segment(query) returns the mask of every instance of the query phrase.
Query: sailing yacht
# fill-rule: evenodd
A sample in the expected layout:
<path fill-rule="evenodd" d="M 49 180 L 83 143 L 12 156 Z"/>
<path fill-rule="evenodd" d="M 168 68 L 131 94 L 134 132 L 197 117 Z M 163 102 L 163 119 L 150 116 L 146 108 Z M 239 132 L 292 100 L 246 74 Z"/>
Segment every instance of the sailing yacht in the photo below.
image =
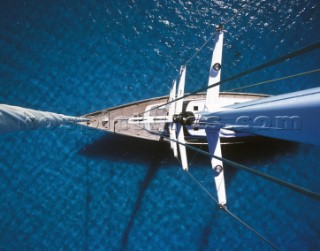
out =
<path fill-rule="evenodd" d="M 225 159 L 222 154 L 221 145 L 225 142 L 235 142 L 250 139 L 256 139 L 256 136 L 260 136 L 319 145 L 320 139 L 319 127 L 320 123 L 319 119 L 316 115 L 320 108 L 320 87 L 276 96 L 269 96 L 264 94 L 229 92 L 220 92 L 220 85 L 225 82 L 261 69 L 284 61 L 312 50 L 320 48 L 320 42 L 284 56 L 221 81 L 221 72 L 223 68 L 222 58 L 224 31 L 222 24 L 215 27 L 215 42 L 210 67 L 207 87 L 192 93 L 185 93 L 187 65 L 181 66 L 178 82 L 174 81 L 170 93 L 166 96 L 158 97 L 98 111 L 79 117 L 73 117 L 57 114 L 26 109 L 4 105 L 0 105 L 0 110 L 2 117 L 0 121 L 0 132 L 14 131 L 24 129 L 51 128 L 72 123 L 78 123 L 84 126 L 122 135 L 155 141 L 167 141 L 170 145 L 174 156 L 180 161 L 183 170 L 195 179 L 189 171 L 188 148 L 197 151 L 210 157 L 216 191 L 216 199 L 202 186 L 203 190 L 209 194 L 219 207 L 227 212 L 265 241 L 272 247 L 277 248 L 253 229 L 230 212 L 227 206 L 227 194 L 224 175 L 226 164 L 242 169 L 320 201 L 320 195 L 305 189 L 231 161 Z M 194 146 L 207 144 L 209 149 L 208 153 Z"/>
<path fill-rule="evenodd" d="M 118 134 L 150 140 L 159 141 L 168 141 L 175 157 L 180 160 L 183 170 L 188 171 L 187 147 L 197 144 L 208 144 L 219 207 L 225 208 L 227 201 L 224 177 L 223 159 L 221 149 L 221 142 L 227 140 L 241 139 L 256 136 L 264 136 L 279 139 L 314 144 L 319 144 L 320 138 L 318 127 L 320 123 L 313 115 L 320 109 L 320 88 L 316 88 L 272 97 L 263 94 L 220 92 L 224 32 L 223 25 L 216 25 L 215 30 L 215 41 L 209 73 L 208 85 L 204 92 L 185 93 L 186 66 L 181 66 L 179 82 L 174 81 L 173 86 L 168 96 L 153 98 L 99 111 L 85 115 L 86 121 L 81 123 L 86 126 Z M 273 63 L 278 63 L 298 54 L 319 47 L 319 44 L 312 46 L 262 66 L 267 66 Z M 258 66 L 255 70 L 263 68 Z"/>

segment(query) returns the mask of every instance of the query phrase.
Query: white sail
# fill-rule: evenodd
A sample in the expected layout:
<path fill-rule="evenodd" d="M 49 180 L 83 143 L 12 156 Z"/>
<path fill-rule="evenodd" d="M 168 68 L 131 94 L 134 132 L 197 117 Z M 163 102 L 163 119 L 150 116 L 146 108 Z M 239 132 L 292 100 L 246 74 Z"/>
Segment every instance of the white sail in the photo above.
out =
<path fill-rule="evenodd" d="M 0 104 L 0 133 L 10 132 L 22 130 L 26 130 L 46 128 L 53 128 L 62 125 L 84 121 L 87 119 L 84 118 L 67 116 L 60 114 L 50 112 L 40 111 L 14 106 L 7 105 L 3 104 Z"/>

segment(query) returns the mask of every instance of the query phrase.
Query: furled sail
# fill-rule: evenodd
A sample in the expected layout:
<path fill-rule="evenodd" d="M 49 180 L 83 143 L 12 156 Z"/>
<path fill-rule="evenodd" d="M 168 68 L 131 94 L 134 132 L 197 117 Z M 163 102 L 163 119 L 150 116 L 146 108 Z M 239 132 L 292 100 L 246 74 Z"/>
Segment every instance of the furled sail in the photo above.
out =
<path fill-rule="evenodd" d="M 46 128 L 53 128 L 61 125 L 65 125 L 79 122 L 87 120 L 85 118 L 77 117 L 67 116 L 60 114 L 50 112 L 40 111 L 14 106 L 0 104 L 0 133 L 10 132 L 22 130 L 28 130 Z"/>
<path fill-rule="evenodd" d="M 319 128 L 320 124 L 320 120 L 318 115 L 320 110 L 320 87 L 276 96 L 275 96 L 225 107 L 222 111 L 203 114 L 201 123 L 206 123 L 212 127 L 224 128 L 235 131 L 245 132 L 268 137 L 318 145 L 320 145 L 320 133 Z"/>

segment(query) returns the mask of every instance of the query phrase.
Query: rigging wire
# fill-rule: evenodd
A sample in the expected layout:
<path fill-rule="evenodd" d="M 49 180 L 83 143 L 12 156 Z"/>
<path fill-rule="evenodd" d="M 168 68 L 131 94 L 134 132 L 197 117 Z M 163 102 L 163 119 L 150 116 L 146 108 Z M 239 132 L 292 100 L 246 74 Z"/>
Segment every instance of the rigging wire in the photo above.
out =
<path fill-rule="evenodd" d="M 210 42 L 215 35 L 216 34 L 212 34 L 203 44 L 199 49 L 197 49 L 195 53 L 188 59 L 184 65 L 187 66 L 193 59 L 204 47 L 205 46 L 209 43 L 207 42 Z"/>
<path fill-rule="evenodd" d="M 280 63 L 316 49 L 320 48 L 320 42 L 314 44 L 268 62 L 235 75 L 222 81 L 216 83 L 205 88 L 203 88 L 166 103 L 143 112 L 139 115 L 146 113 L 182 99 L 222 84 L 239 78 L 241 77 L 260 70 Z M 211 154 L 204 151 L 161 135 L 162 138 L 173 141 L 197 152 L 219 160 L 234 167 L 244 170 L 278 184 L 308 196 L 316 200 L 320 200 L 320 195 L 306 189 L 284 181 L 237 163 Z M 279 250 L 280 249 L 260 234 L 249 225 L 229 210 L 226 206 L 222 206 L 222 209 L 244 226 L 249 229 L 275 250 Z M 250 85 L 229 90 L 230 91 L 238 90 L 268 83 L 314 73 L 320 71 L 320 69 L 317 69 L 288 76 L 265 81 Z M 187 173 L 210 198 L 218 204 L 217 200 L 188 170 Z M 187 66 L 200 51 L 211 41 L 214 36 L 214 34 L 209 37 L 199 49 L 186 61 L 185 66 Z M 226 24 L 234 18 L 250 4 L 246 4 L 239 10 L 237 10 L 235 14 L 223 22 L 222 25 Z M 150 133 L 157 134 L 152 132 Z"/>
<path fill-rule="evenodd" d="M 195 160 L 198 155 L 198 154 L 199 153 L 195 152 L 189 162 L 189 165 Z M 202 149 L 203 145 L 201 143 L 200 149 Z"/>
<path fill-rule="evenodd" d="M 248 88 L 257 86 L 273 82 L 279 81 L 296 77 L 301 76 L 302 76 L 314 73 L 320 72 L 320 68 L 317 69 L 308 71 L 307 71 L 291 75 L 283 77 L 273 79 L 260 82 L 257 83 L 244 86 L 230 89 L 226 90 L 226 92 L 235 91 Z"/>
<path fill-rule="evenodd" d="M 197 48 L 193 55 L 186 61 L 184 65 L 187 66 L 200 51 L 212 40 L 215 35 L 216 34 L 212 34 L 200 47 L 201 48 Z M 236 10 L 234 15 L 233 15 L 229 18 L 221 23 L 222 27 L 223 26 L 233 19 L 244 10 L 249 6 L 249 4 L 249 3 L 246 4 L 241 7 L 241 8 Z M 178 73 L 175 79 L 177 79 L 179 77 L 180 73 Z M 210 24 L 205 28 L 205 30 L 210 26 L 214 24 Z M 254 1 L 250 4 L 252 4 L 256 1 Z"/>
<path fill-rule="evenodd" d="M 309 197 L 315 200 L 316 200 L 320 201 L 320 194 L 299 186 L 293 184 L 277 178 L 272 176 L 253 169 L 242 164 L 226 159 L 222 157 L 219 157 L 210 153 L 195 147 L 179 141 L 174 139 L 172 139 L 162 134 L 157 133 L 142 127 L 143 126 L 136 125 L 142 129 L 147 131 L 152 134 L 157 135 L 161 138 L 170 141 L 172 141 L 180 145 L 182 145 L 189 149 L 209 157 L 217 159 L 221 161 L 225 164 L 227 164 L 241 170 L 243 170 L 272 182 L 296 192 Z"/>
<path fill-rule="evenodd" d="M 265 242 L 271 247 L 276 250 L 280 250 L 280 249 L 267 239 L 259 233 L 249 225 L 233 213 L 226 207 L 224 205 L 223 210 L 226 212 L 230 215 L 240 223 L 257 235 L 257 236 Z"/>
<path fill-rule="evenodd" d="M 140 116 L 146 113 L 160 108 L 172 103 L 176 102 L 185 98 L 196 94 L 200 92 L 203 92 L 209 89 L 225 83 L 228 82 L 232 81 L 244 76 L 271 66 L 277 65 L 278 64 L 309 52 L 320 48 L 320 42 L 318 42 L 302 48 L 295 51 L 279 57 L 270 61 L 257 66 L 247 70 L 234 75 L 230 77 L 205 87 L 184 95 L 180 97 L 161 105 L 156 106 L 139 114 L 139 116 Z"/>
<path fill-rule="evenodd" d="M 223 22 L 222 21 L 222 25 L 225 25 L 226 24 L 234 18 L 248 7 L 249 5 L 254 3 L 256 1 L 252 1 L 251 3 L 248 2 L 247 4 L 243 5 L 240 9 L 236 10 L 234 15 L 233 15 L 229 18 Z"/>
<path fill-rule="evenodd" d="M 208 195 L 209 195 L 209 196 L 214 202 L 218 204 L 218 200 L 202 185 L 200 181 L 193 176 L 189 171 L 186 171 L 186 172 L 191 178 L 194 182 L 198 184 L 201 189 Z"/>
<path fill-rule="evenodd" d="M 154 132 L 148 130 L 150 133 L 161 136 L 163 138 L 176 143 L 192 150 L 209 157 L 217 159 L 223 162 L 224 163 L 234 167 L 238 169 L 243 170 L 260 177 L 277 184 L 304 195 L 316 200 L 320 201 L 320 194 L 309 190 L 305 188 L 301 187 L 285 181 L 272 176 L 253 169 L 242 164 L 237 163 L 233 161 L 226 159 L 222 157 L 219 157 L 203 150 L 197 148 L 193 146 L 186 144 L 163 135 L 160 135 Z"/>
<path fill-rule="evenodd" d="M 252 227 L 229 210 L 226 206 L 227 205 L 220 205 L 222 209 L 226 212 L 241 224 L 251 231 L 255 234 L 262 240 L 275 250 L 280 250 L 280 249 L 265 237 Z M 158 135 L 170 141 L 172 141 L 185 146 L 201 154 L 211 157 L 220 159 L 219 158 L 205 151 L 191 146 L 172 139 L 162 135 L 160 135 L 149 130 L 146 130 L 153 134 Z M 217 199 L 206 189 L 198 179 L 187 170 L 186 172 L 189 176 L 206 194 L 217 204 L 219 204 Z M 227 159 L 221 158 L 222 162 L 223 161 Z M 230 165 L 232 164 L 228 163 L 226 163 Z"/>
<path fill-rule="evenodd" d="M 216 34 L 212 34 L 200 47 L 201 48 L 197 48 L 195 52 L 192 55 L 185 63 L 184 65 L 187 66 L 196 56 L 213 38 L 215 35 Z M 237 12 L 229 18 L 223 22 L 222 21 L 221 25 L 225 25 L 226 24 L 230 21 L 242 11 L 249 6 L 249 3 L 248 3 L 244 5 L 239 9 L 235 11 Z M 205 30 L 210 26 L 214 24 L 210 24 L 205 28 Z M 176 79 L 178 78 L 180 74 L 178 72 Z M 254 3 L 255 1 L 251 2 Z"/>
<path fill-rule="evenodd" d="M 263 236 L 256 230 L 233 213 L 224 205 L 220 207 L 236 220 L 244 226 L 250 230 L 255 234 L 261 239 L 274 249 L 276 250 L 280 250 L 280 249 L 267 239 Z M 218 204 L 218 202 L 216 198 L 202 185 L 200 181 L 193 176 L 189 171 L 186 171 L 186 172 L 197 185 L 209 196 L 212 200 Z"/>
<path fill-rule="evenodd" d="M 196 49 L 196 52 L 188 59 L 184 65 L 187 66 L 193 59 L 204 47 L 205 46 L 210 42 L 215 35 L 216 34 L 212 34 L 202 45 L 199 49 Z M 252 4 L 256 1 L 253 1 L 253 2 L 245 4 L 240 9 L 236 10 L 234 15 L 233 15 L 229 18 L 221 23 L 221 25 L 225 25 L 226 24 L 233 19 L 244 10 L 250 5 L 248 4 Z M 209 24 L 208 26 L 210 26 Z"/>

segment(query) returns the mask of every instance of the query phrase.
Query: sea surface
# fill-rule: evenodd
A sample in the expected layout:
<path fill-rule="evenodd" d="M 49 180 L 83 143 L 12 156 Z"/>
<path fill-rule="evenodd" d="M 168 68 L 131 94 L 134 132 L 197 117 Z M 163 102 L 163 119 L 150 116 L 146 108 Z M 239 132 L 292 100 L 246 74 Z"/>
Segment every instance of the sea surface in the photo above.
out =
<path fill-rule="evenodd" d="M 78 116 L 101 109 L 156 96 L 167 95 L 181 65 L 186 63 L 214 32 L 212 25 L 227 21 L 223 55 L 222 75 L 223 79 L 316 42 L 320 41 L 320 1 L 316 0 L 197 1 L 171 0 L 154 1 L 148 0 L 115 1 L 55 0 L 2 0 L 0 4 L 0 103 Z M 220 210 L 207 194 L 182 170 L 178 161 L 174 159 L 167 144 L 149 142 L 117 136 L 77 126 L 59 128 L 52 130 L 24 131 L 0 135 L 0 250 L 210 250 L 273 250 L 266 243 L 224 211 Z M 320 202 L 314 200 L 248 173 L 226 166 L 228 209 L 282 250 L 320 250 Z M 275 141 L 222 147 L 224 157 L 319 193 L 320 189 L 320 146 Z M 320 68 L 320 54 L 318 50 L 221 86 L 224 90 Z M 206 86 L 213 43 L 209 41 L 197 55 L 188 63 L 186 89 L 190 92 Z M 241 91 L 277 94 L 320 86 L 320 73 L 259 86 Z M 208 159 L 189 151 L 190 172 L 214 195 L 213 172 Z"/>

